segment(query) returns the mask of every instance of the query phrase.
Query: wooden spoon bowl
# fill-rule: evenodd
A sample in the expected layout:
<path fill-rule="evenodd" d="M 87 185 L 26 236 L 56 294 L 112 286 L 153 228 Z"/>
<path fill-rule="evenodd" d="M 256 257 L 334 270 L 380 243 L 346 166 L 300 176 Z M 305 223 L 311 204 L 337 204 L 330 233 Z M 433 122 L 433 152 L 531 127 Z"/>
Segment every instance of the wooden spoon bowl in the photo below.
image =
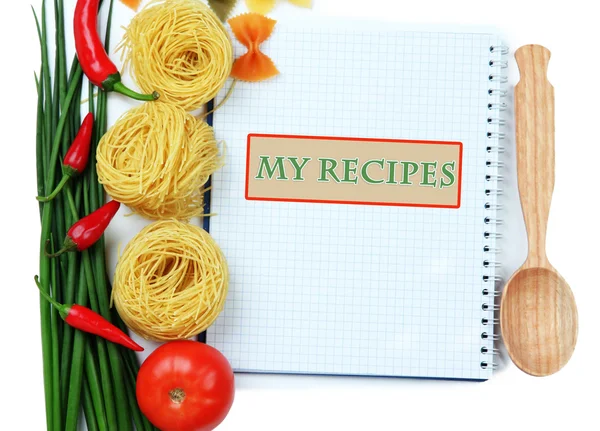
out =
<path fill-rule="evenodd" d="M 508 283 L 502 300 L 501 311 L 502 333 L 512 359 L 519 368 L 535 376 L 543 376 L 552 374 L 560 370 L 569 360 L 575 348 L 577 337 L 577 310 L 572 292 L 565 280 L 552 268 L 537 268 L 533 267 L 517 272 Z"/>

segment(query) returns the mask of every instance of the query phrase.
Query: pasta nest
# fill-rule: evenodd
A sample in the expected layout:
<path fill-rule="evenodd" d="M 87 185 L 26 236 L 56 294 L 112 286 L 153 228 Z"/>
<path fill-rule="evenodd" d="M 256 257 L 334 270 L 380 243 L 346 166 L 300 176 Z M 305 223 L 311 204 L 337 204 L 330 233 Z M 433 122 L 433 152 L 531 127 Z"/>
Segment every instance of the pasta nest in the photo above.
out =
<path fill-rule="evenodd" d="M 228 289 L 228 270 L 225 258 L 219 247 L 208 233 L 199 227 L 174 220 L 164 220 L 150 224 L 134 237 L 126 247 L 117 264 L 113 288 L 113 300 L 117 310 L 126 325 L 144 338 L 156 341 L 165 341 L 190 338 L 206 330 L 216 319 L 223 309 Z"/>
<path fill-rule="evenodd" d="M 155 0 L 149 4 L 133 18 L 126 30 L 119 48 L 125 68 L 129 70 L 136 84 L 144 91 L 157 91 L 160 96 L 159 101 L 176 104 L 189 111 L 200 108 L 215 97 L 226 81 L 230 74 L 233 63 L 233 49 L 229 35 L 223 24 L 208 6 L 197 0 Z"/>
<path fill-rule="evenodd" d="M 111 197 L 128 206 L 135 212 L 151 219 L 162 219 L 175 218 L 185 220 L 203 213 L 203 186 L 208 180 L 209 176 L 221 166 L 222 162 L 212 127 L 177 106 L 152 102 L 144 104 L 125 113 L 102 138 L 97 149 L 97 169 L 99 180 Z"/>

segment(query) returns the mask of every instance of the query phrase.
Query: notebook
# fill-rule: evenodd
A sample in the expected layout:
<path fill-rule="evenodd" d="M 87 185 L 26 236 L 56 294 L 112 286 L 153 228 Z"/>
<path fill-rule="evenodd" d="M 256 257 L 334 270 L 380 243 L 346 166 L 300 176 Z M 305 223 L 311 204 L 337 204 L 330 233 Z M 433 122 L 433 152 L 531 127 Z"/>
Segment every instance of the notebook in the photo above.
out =
<path fill-rule="evenodd" d="M 486 380 L 493 371 L 497 225 L 502 118 L 507 48 L 496 34 L 407 31 L 396 25 L 308 20 L 279 21 L 272 36 L 262 47 L 282 72 L 276 78 L 260 83 L 239 82 L 232 96 L 213 118 L 217 138 L 226 143 L 226 165 L 212 178 L 210 231 L 227 257 L 230 274 L 229 295 L 223 312 L 206 334 L 206 342 L 222 351 L 237 372 L 416 377 Z M 234 41 L 236 57 L 246 50 Z"/>

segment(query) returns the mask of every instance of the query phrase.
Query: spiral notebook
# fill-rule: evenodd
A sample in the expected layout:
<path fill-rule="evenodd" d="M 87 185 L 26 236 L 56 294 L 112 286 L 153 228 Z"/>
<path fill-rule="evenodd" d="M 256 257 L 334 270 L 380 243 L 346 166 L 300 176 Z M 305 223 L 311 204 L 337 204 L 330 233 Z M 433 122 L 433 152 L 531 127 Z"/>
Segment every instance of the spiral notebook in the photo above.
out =
<path fill-rule="evenodd" d="M 230 99 L 213 117 L 217 138 L 227 143 L 226 164 L 212 179 L 210 232 L 223 249 L 230 267 L 230 285 L 225 310 L 206 334 L 206 341 L 223 352 L 237 372 L 418 377 L 486 380 L 494 369 L 494 290 L 496 258 L 499 161 L 506 62 L 506 49 L 495 34 L 408 31 L 391 24 L 300 21 L 279 21 L 271 38 L 262 47 L 282 73 L 274 79 L 259 83 L 239 83 Z M 236 57 L 246 50 L 234 42 Z"/>

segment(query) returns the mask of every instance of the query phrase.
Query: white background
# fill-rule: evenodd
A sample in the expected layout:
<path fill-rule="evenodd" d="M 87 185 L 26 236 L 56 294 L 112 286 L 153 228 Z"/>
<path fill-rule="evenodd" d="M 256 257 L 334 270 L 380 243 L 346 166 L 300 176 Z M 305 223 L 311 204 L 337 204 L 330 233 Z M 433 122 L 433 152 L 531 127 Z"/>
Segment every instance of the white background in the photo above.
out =
<path fill-rule="evenodd" d="M 504 352 L 499 361 L 502 369 L 486 383 L 427 381 L 423 380 L 244 375 L 236 375 L 236 399 L 232 411 L 219 430 L 360 430 L 367 429 L 448 430 L 555 429 L 585 430 L 597 427 L 597 392 L 600 381 L 595 365 L 600 353 L 598 311 L 600 304 L 600 283 L 597 276 L 600 238 L 597 223 L 600 178 L 597 165 L 600 159 L 599 114 L 600 93 L 597 18 L 590 1 L 549 2 L 545 0 L 506 0 L 502 1 L 454 0 L 393 1 L 389 0 L 316 0 L 312 13 L 281 3 L 273 14 L 274 18 L 302 13 L 335 16 L 364 17 L 410 23 L 437 23 L 493 26 L 500 29 L 513 49 L 525 43 L 542 43 L 553 51 L 549 73 L 556 90 L 556 184 L 548 235 L 548 256 L 572 287 L 579 307 L 580 329 L 578 346 L 570 363 L 556 375 L 546 378 L 533 378 L 522 373 L 512 365 Z M 35 193 L 35 90 L 32 76 L 39 63 L 37 39 L 29 5 L 22 1 L 2 2 L 0 30 L 2 48 L 0 96 L 2 148 L 0 179 L 3 195 L 1 207 L 1 261 L 2 318 L 0 430 L 40 430 L 45 428 L 38 297 L 31 280 L 37 270 L 39 223 Z M 524 259 L 523 225 L 513 201 L 505 211 L 510 233 L 504 247 L 505 274 L 509 275 Z M 519 79 L 516 67 L 511 59 L 511 84 Z M 516 192 L 510 174 L 507 186 L 509 197 Z M 119 15 L 130 13 L 119 3 Z M 515 157 L 511 147 L 506 155 Z"/>

